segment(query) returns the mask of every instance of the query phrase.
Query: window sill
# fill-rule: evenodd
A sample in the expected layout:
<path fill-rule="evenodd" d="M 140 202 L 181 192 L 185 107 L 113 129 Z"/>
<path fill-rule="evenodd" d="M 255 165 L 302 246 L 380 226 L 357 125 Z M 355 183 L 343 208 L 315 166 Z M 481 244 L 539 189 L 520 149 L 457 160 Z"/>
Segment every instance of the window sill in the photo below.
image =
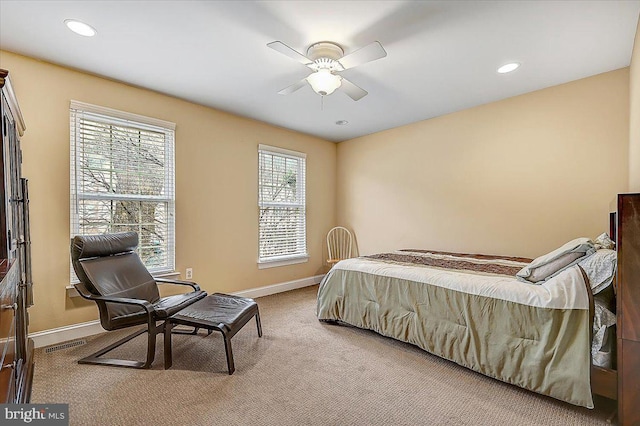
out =
<path fill-rule="evenodd" d="M 258 261 L 258 269 L 264 269 L 290 265 L 304 263 L 308 262 L 309 256 L 305 255 L 303 256 L 299 256 L 281 259 L 278 259 L 266 261 Z"/>
<path fill-rule="evenodd" d="M 179 277 L 181 272 L 173 271 L 164 271 L 162 272 L 152 273 L 153 277 L 161 278 L 170 277 Z M 79 282 L 80 281 L 76 281 L 66 286 L 66 290 L 68 297 L 80 297 L 80 295 L 72 284 Z"/>

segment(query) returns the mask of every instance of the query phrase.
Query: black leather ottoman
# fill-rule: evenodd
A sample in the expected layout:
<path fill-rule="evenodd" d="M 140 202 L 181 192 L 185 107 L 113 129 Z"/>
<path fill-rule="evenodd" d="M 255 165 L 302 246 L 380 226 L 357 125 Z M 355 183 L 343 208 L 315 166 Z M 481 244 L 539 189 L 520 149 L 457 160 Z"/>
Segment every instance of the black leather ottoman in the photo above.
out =
<path fill-rule="evenodd" d="M 171 340 L 172 328 L 178 325 L 183 325 L 198 328 L 208 329 L 209 334 L 214 330 L 221 332 L 224 338 L 228 370 L 230 376 L 235 370 L 231 342 L 231 338 L 255 315 L 259 338 L 262 336 L 262 332 L 258 306 L 253 299 L 219 293 L 215 293 L 204 298 L 173 315 L 166 321 L 164 343 L 164 359 L 165 369 L 171 368 L 172 363 Z"/>

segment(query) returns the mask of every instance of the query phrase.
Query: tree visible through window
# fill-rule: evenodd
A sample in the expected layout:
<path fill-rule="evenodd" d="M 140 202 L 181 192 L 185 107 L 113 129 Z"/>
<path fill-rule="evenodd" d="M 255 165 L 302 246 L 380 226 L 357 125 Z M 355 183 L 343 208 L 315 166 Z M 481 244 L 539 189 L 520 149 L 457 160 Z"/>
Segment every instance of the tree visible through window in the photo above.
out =
<path fill-rule="evenodd" d="M 174 269 L 174 197 L 173 154 L 174 132 L 172 124 L 169 128 L 136 121 L 142 119 L 158 121 L 137 116 L 126 120 L 121 117 L 127 113 L 118 112 L 116 116 L 94 112 L 98 107 L 72 104 L 71 113 L 71 190 L 71 228 L 72 234 L 97 234 L 128 231 L 136 231 L 139 236 L 139 254 L 142 260 L 151 271 L 166 271 Z"/>
<path fill-rule="evenodd" d="M 264 145 L 259 145 L 259 262 L 264 263 L 287 260 L 307 258 L 306 237 L 305 182 L 305 154 Z"/>

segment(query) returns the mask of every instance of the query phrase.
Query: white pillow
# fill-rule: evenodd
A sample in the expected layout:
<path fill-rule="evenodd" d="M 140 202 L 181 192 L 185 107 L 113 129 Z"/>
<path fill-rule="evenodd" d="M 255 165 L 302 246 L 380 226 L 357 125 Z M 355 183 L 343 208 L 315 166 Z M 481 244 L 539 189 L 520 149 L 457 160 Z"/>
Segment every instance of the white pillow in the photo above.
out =
<path fill-rule="evenodd" d="M 596 250 L 593 243 L 590 239 L 584 237 L 572 240 L 555 250 L 535 259 L 528 265 L 519 271 L 516 275 L 517 279 L 524 282 L 535 283 L 540 283 L 556 275 L 568 267 L 577 263 L 585 256 L 593 254 Z"/>
<path fill-rule="evenodd" d="M 592 255 L 582 260 L 577 264 L 584 270 L 588 278 L 594 295 L 607 288 L 612 282 L 616 272 L 617 262 L 617 256 L 616 251 L 608 249 L 601 249 Z"/>

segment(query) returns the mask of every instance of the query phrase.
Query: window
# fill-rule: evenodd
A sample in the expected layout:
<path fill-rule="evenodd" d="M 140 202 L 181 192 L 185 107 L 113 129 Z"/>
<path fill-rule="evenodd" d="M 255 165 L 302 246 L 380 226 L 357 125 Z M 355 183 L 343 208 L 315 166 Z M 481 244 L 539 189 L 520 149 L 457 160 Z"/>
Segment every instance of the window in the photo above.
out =
<path fill-rule="evenodd" d="M 174 270 L 174 203 L 174 140 L 175 124 L 163 121 L 87 104 L 71 101 L 70 113 L 71 179 L 71 235 L 134 231 L 139 235 L 138 254 L 150 272 L 168 272 Z M 72 281 L 78 281 L 72 271 Z"/>
<path fill-rule="evenodd" d="M 305 179 L 305 154 L 259 144 L 259 267 L 263 268 L 303 262 L 308 259 L 306 243 Z"/>

